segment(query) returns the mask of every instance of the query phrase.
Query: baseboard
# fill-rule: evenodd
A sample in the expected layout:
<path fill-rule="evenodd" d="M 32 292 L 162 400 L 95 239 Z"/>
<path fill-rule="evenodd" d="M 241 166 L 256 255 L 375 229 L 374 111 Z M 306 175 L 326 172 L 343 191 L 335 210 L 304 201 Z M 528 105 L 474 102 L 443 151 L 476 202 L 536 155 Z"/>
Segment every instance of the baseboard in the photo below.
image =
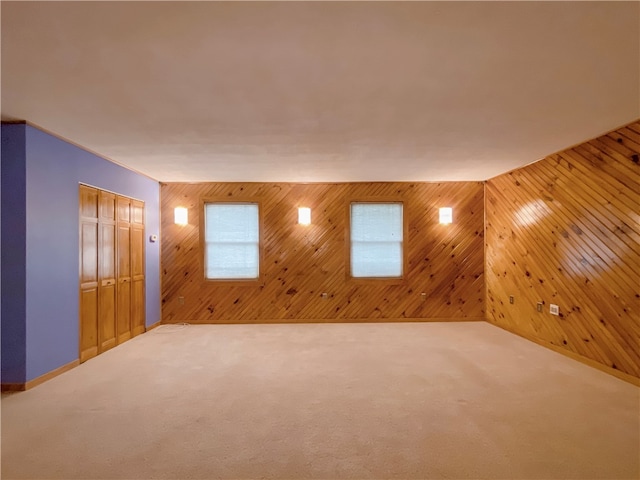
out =
<path fill-rule="evenodd" d="M 556 345 L 550 343 L 540 339 L 527 337 L 518 332 L 503 326 L 485 320 L 490 324 L 516 335 L 522 338 L 554 351 L 579 362 L 625 381 L 634 385 L 640 387 L 640 378 L 634 376 L 608 366 Z"/>
<path fill-rule="evenodd" d="M 77 359 L 42 375 L 25 383 L 4 383 L 0 384 L 0 391 L 5 392 L 15 392 L 26 391 L 76 367 L 81 363 L 81 359 Z M 146 332 L 161 325 L 161 322 L 159 321 L 146 328 Z"/>
<path fill-rule="evenodd" d="M 589 366 L 609 374 L 634 385 L 640 387 L 640 378 L 634 377 L 634 376 L 613 368 L 609 367 L 598 362 L 555 345 L 551 344 L 547 344 L 539 343 L 542 345 L 550 349 Z"/>
<path fill-rule="evenodd" d="M 70 370 L 73 368 L 77 367 L 80 363 L 79 359 L 77 359 L 53 370 L 36 378 L 29 381 L 25 384 L 25 390 L 27 390 L 41 384 L 42 383 Z"/>
<path fill-rule="evenodd" d="M 147 327 L 145 331 L 147 331 L 147 332 L 155 328 L 156 328 L 162 324 L 162 321 L 158 321 Z"/>
<path fill-rule="evenodd" d="M 17 392 L 24 391 L 25 389 L 25 383 L 4 383 L 0 384 L 0 391 L 3 392 Z"/>
<path fill-rule="evenodd" d="M 237 320 L 233 319 L 213 321 L 204 321 L 194 320 L 178 321 L 173 319 L 170 321 L 161 321 L 146 329 L 147 331 L 160 325 L 173 325 L 186 323 L 192 325 L 218 325 L 241 324 L 245 325 L 250 324 L 314 324 L 319 323 L 323 324 L 336 323 L 406 323 L 460 322 L 483 322 L 487 320 L 483 317 L 434 317 L 426 318 L 414 317 L 410 318 L 400 317 L 394 317 L 392 318 L 342 318 L 320 319 L 316 318 L 306 319 L 259 319 Z"/>
<path fill-rule="evenodd" d="M 1 391 L 6 392 L 26 391 L 51 379 L 74 368 L 80 364 L 79 358 L 73 361 L 59 367 L 25 383 L 0 384 Z"/>

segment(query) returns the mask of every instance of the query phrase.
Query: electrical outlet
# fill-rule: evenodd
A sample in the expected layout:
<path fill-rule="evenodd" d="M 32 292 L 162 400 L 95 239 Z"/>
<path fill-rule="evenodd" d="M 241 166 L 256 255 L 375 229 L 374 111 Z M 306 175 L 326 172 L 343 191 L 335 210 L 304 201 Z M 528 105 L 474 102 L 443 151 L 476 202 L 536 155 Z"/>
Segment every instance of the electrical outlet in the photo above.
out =
<path fill-rule="evenodd" d="M 543 304 L 542 302 L 538 302 L 536 305 L 536 308 L 538 312 L 542 312 L 543 310 Z"/>
<path fill-rule="evenodd" d="M 178 300 L 179 305 L 183 306 L 185 303 L 185 301 L 184 296 L 180 296 L 179 295 Z"/>
<path fill-rule="evenodd" d="M 328 298 L 328 294 L 326 292 L 322 292 L 324 293 L 321 293 L 321 298 L 326 300 Z"/>
<path fill-rule="evenodd" d="M 510 295 L 509 298 L 509 302 L 510 304 L 514 304 L 514 302 L 515 300 L 513 295 Z"/>
<path fill-rule="evenodd" d="M 550 313 L 553 315 L 559 315 L 559 306 L 554 304 L 550 304 Z"/>
<path fill-rule="evenodd" d="M 426 301 L 427 297 L 427 296 L 426 292 L 422 292 L 421 295 L 421 297 L 422 301 Z"/>

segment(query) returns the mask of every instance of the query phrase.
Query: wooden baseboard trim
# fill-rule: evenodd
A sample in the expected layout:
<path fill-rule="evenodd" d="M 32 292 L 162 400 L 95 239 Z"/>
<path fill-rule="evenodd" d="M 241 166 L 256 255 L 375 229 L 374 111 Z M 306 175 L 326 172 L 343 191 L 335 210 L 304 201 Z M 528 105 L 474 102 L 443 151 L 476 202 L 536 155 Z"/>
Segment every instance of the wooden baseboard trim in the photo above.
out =
<path fill-rule="evenodd" d="M 640 378 L 634 376 L 613 368 L 607 366 L 601 363 L 583 356 L 574 352 L 568 350 L 540 339 L 527 337 L 518 332 L 503 326 L 494 323 L 487 320 L 488 323 L 518 336 L 522 338 L 554 351 L 579 362 L 608 374 L 627 382 L 640 387 Z"/>
<path fill-rule="evenodd" d="M 197 320 L 181 321 L 161 321 L 146 329 L 147 331 L 160 325 L 174 325 L 178 324 L 201 325 L 219 325 L 240 324 L 244 325 L 253 324 L 325 324 L 343 323 L 347 324 L 352 323 L 411 323 L 460 322 L 483 322 L 487 320 L 483 317 L 441 317 L 423 318 L 415 317 L 411 318 L 400 317 L 396 318 L 360 318 L 304 319 L 258 319 L 236 320 L 201 321 Z"/>
<path fill-rule="evenodd" d="M 77 359 L 53 370 L 36 378 L 31 380 L 26 383 L 26 390 L 27 390 L 47 381 L 78 366 L 81 360 Z"/>
<path fill-rule="evenodd" d="M 25 389 L 25 383 L 2 383 L 0 386 L 0 391 L 3 392 L 17 392 L 24 391 Z"/>
<path fill-rule="evenodd" d="M 77 359 L 40 376 L 25 383 L 4 383 L 0 384 L 0 391 L 5 392 L 19 392 L 28 390 L 74 368 L 81 364 L 80 359 Z M 159 321 L 146 328 L 146 332 L 161 325 L 161 322 Z"/>
<path fill-rule="evenodd" d="M 605 373 L 609 374 L 634 385 L 640 387 L 640 378 L 634 377 L 634 376 L 613 368 L 609 367 L 598 362 L 555 345 L 551 344 L 546 344 L 541 343 L 541 345 L 545 346 L 550 349 L 582 363 L 586 365 L 597 369 Z"/>
<path fill-rule="evenodd" d="M 156 328 L 162 324 L 162 322 L 160 321 L 157 322 L 147 327 L 145 331 L 147 332 L 155 328 Z"/>
<path fill-rule="evenodd" d="M 80 360 L 77 359 L 59 367 L 36 378 L 21 384 L 1 384 L 1 391 L 6 392 L 26 391 L 51 379 L 74 368 L 80 364 Z"/>

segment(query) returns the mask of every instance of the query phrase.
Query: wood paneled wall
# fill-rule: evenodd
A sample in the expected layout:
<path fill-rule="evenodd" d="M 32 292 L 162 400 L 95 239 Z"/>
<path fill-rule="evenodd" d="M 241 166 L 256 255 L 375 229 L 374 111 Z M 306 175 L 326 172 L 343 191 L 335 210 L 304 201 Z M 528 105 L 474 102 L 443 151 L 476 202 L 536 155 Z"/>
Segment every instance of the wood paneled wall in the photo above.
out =
<path fill-rule="evenodd" d="M 162 243 L 162 318 L 165 323 L 185 322 L 196 323 L 383 320 L 396 319 L 484 319 L 484 185 L 480 181 L 436 184 L 413 183 L 297 184 L 277 183 L 244 183 L 162 184 L 161 189 Z M 257 286 L 237 286 L 204 280 L 199 230 L 202 198 L 222 197 L 238 201 L 248 198 L 260 199 L 263 218 L 263 283 Z M 400 285 L 374 281 L 365 282 L 348 279 L 345 266 L 347 260 L 346 231 L 348 227 L 348 206 L 351 201 L 377 198 L 403 200 L 408 222 L 408 236 L 404 243 L 408 258 L 406 281 Z M 438 208 L 442 206 L 453 206 L 455 222 L 451 225 L 439 225 Z M 189 208 L 189 224 L 185 226 L 174 225 L 173 211 L 178 205 Z M 312 207 L 312 226 L 297 225 L 298 206 Z M 320 295 L 327 292 L 326 300 Z"/>
<path fill-rule="evenodd" d="M 486 186 L 486 252 L 487 320 L 536 342 L 557 347 L 633 376 L 639 377 L 640 364 L 640 121 L 609 134 L 546 158 L 529 166 L 491 179 Z M 554 316 L 548 312 L 550 303 L 560 306 L 560 316 Z M 536 310 L 536 302 L 543 302 L 543 313 Z M 514 295 L 515 303 L 509 304 L 509 295 Z"/>

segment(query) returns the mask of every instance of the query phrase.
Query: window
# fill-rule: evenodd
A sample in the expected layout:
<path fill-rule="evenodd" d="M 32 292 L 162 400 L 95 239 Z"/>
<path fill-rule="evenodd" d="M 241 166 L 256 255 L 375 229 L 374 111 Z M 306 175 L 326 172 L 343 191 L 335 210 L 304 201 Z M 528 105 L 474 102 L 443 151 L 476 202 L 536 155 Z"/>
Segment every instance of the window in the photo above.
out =
<path fill-rule="evenodd" d="M 403 203 L 352 203 L 350 210 L 350 269 L 352 277 L 377 278 L 400 278 L 403 274 Z"/>
<path fill-rule="evenodd" d="M 210 279 L 257 279 L 259 275 L 259 209 L 257 203 L 205 203 L 205 225 L 204 229 L 205 247 L 205 278 Z"/>

